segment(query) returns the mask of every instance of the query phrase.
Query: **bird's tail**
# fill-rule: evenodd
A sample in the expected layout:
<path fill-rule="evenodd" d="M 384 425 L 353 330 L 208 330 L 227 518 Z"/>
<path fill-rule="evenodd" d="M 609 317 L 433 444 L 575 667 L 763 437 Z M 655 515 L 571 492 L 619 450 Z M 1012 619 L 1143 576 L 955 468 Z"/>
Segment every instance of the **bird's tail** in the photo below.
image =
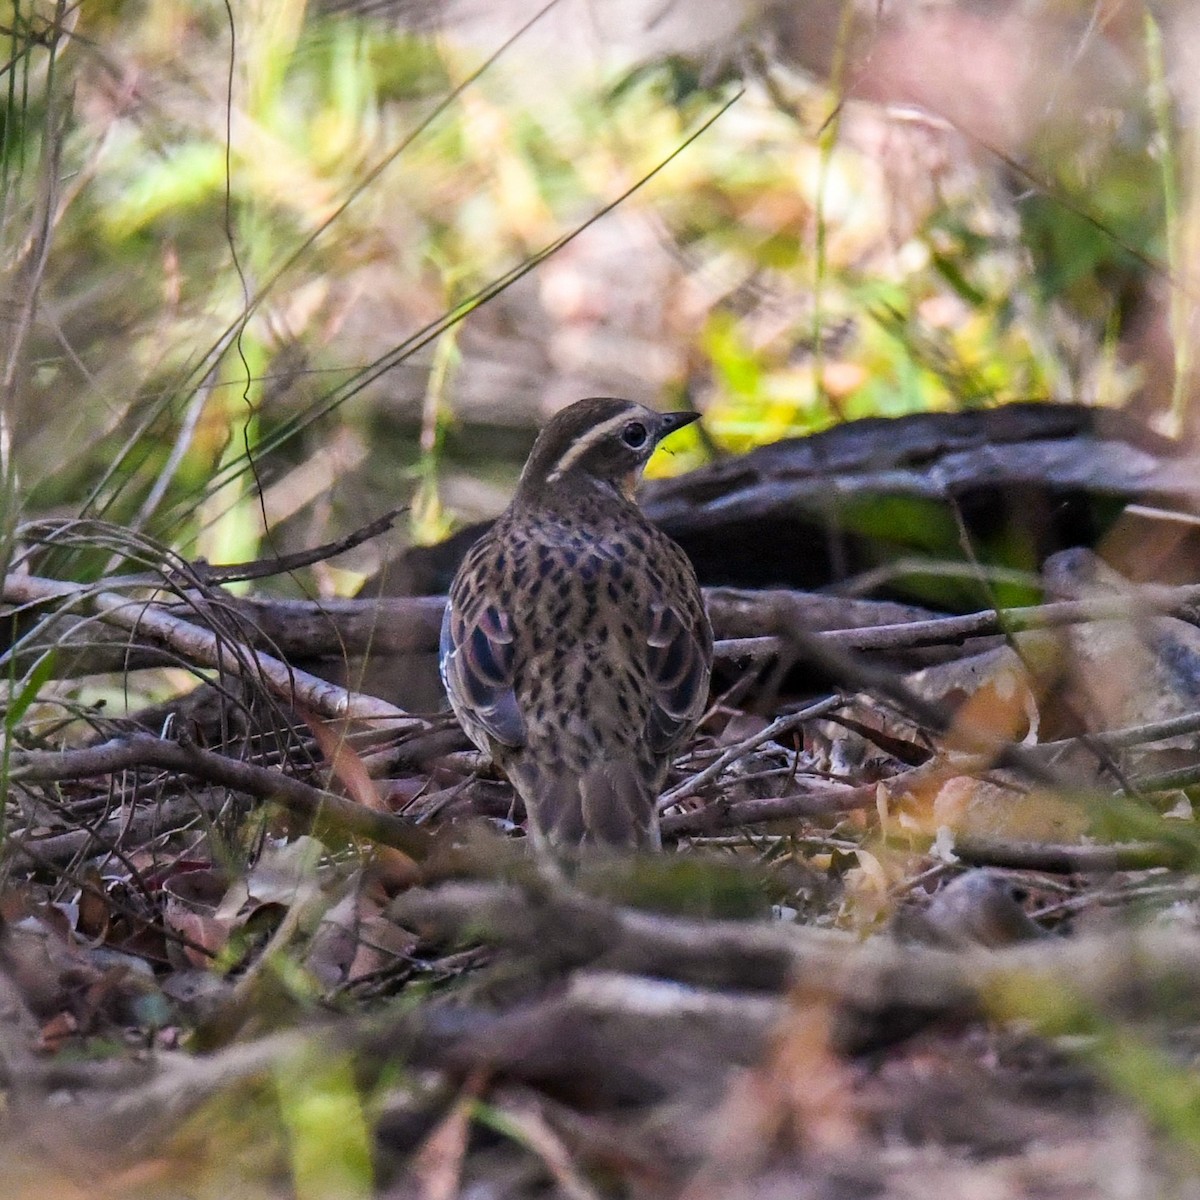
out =
<path fill-rule="evenodd" d="M 627 760 L 607 760 L 592 765 L 581 775 L 537 772 L 537 778 L 513 779 L 526 801 L 530 834 L 538 845 L 560 854 L 588 847 L 614 849 L 660 849 L 661 843 L 657 812 L 657 791 L 636 764 Z"/>

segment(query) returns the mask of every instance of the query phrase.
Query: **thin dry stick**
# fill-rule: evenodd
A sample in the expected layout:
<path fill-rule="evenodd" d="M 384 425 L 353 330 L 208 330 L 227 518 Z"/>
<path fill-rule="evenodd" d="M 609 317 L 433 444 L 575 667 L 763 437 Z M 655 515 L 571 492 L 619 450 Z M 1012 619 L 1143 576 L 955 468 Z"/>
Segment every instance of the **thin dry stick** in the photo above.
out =
<path fill-rule="evenodd" d="M 1105 873 L 1148 870 L 1165 867 L 1180 868 L 1196 862 L 1196 851 L 1193 847 L 1163 842 L 1137 842 L 1102 844 L 1043 843 L 992 838 L 962 837 L 954 839 L 953 854 L 962 862 L 974 865 L 1042 871 L 1054 874 Z"/>
<path fill-rule="evenodd" d="M 258 679 L 289 703 L 298 703 L 329 719 L 389 720 L 404 726 L 425 726 L 425 722 L 386 702 L 349 691 L 303 671 L 295 669 L 271 655 L 241 645 L 235 649 L 208 630 L 169 614 L 149 600 L 136 600 L 106 590 L 87 597 L 103 620 L 130 632 L 141 633 L 171 648 L 194 664 Z M 12 603 L 30 603 L 87 596 L 87 588 L 32 576 L 8 576 L 4 583 L 4 599 Z"/>
<path fill-rule="evenodd" d="M 118 814 L 98 824 L 83 824 L 78 821 L 65 832 L 33 837 L 10 829 L 6 851 L 11 860 L 19 862 L 24 858 L 40 867 L 58 867 L 78 858 L 100 854 L 123 855 L 122 844 L 144 848 L 152 847 L 161 840 L 185 830 L 199 818 L 212 821 L 228 801 L 227 789 L 211 787 L 192 790 L 189 794 L 179 794 L 151 807 L 130 802 L 128 814 Z"/>
<path fill-rule="evenodd" d="M 601 958 L 603 970 L 745 991 L 776 992 L 800 980 L 864 1011 L 890 1012 L 896 1004 L 914 1005 L 926 1011 L 980 997 L 1000 997 L 999 987 L 1014 987 L 1024 996 L 1035 981 L 1102 1005 L 1118 997 L 1144 1011 L 1200 982 L 1200 936 L 1177 928 L 1131 928 L 1023 943 L 1003 949 L 973 949 L 953 952 L 873 937 L 861 941 L 841 932 L 792 924 L 693 919 L 636 911 L 559 888 L 520 889 L 510 884 L 453 882 L 433 889 L 414 889 L 395 899 L 391 910 L 396 919 L 425 936 L 453 937 L 469 931 L 473 938 L 549 956 L 571 947 L 570 963 L 577 968 Z M 1156 989 L 1167 980 L 1174 981 L 1167 993 Z"/>
<path fill-rule="evenodd" d="M 1087 734 L 1088 740 L 1098 743 L 1109 749 L 1123 749 L 1200 731 L 1200 712 L 1193 712 L 1155 722 L 1109 731 L 1103 731 Z M 1048 752 L 1058 751 L 1079 744 L 1081 738 L 1073 737 L 1038 745 L 1037 750 Z"/>
<path fill-rule="evenodd" d="M 404 506 L 391 510 L 342 538 L 289 555 L 235 564 L 214 565 L 203 562 L 189 564 L 188 575 L 204 586 L 270 577 L 295 571 L 337 556 L 387 531 L 404 510 Z M 319 609 L 324 602 L 310 601 L 310 605 Z"/>
<path fill-rule="evenodd" d="M 1129 781 L 1139 792 L 1158 792 L 1190 787 L 1200 782 L 1200 764 L 1194 764 L 1165 772 L 1134 777 Z"/>
<path fill-rule="evenodd" d="M 718 777 L 731 765 L 759 746 L 799 727 L 805 722 L 822 716 L 845 703 L 844 697 L 839 696 L 828 697 L 797 712 L 778 718 L 768 726 L 726 750 L 708 766 L 665 793 L 659 799 L 658 806 L 661 811 L 694 794 L 697 790 Z"/>
<path fill-rule="evenodd" d="M 1168 615 L 1189 618 L 1200 597 L 1200 587 L 1191 586 L 1177 589 L 1152 588 L 1136 596 L 1078 601 L 1060 601 L 1022 608 L 990 610 L 959 616 L 937 618 L 857 629 L 829 631 L 816 635 L 844 648 L 863 650 L 910 648 L 961 641 L 967 638 L 1003 632 L 1013 633 L 1052 628 L 1096 620 L 1126 620 Z"/>
<path fill-rule="evenodd" d="M 87 749 L 57 752 L 37 751 L 20 752 L 11 755 L 9 778 L 14 782 L 48 782 L 95 777 L 137 767 L 150 767 L 178 771 L 273 802 L 304 818 L 321 821 L 352 835 L 361 837 L 417 855 L 424 855 L 431 845 L 431 836 L 404 819 L 388 813 L 369 810 L 356 803 L 266 768 L 243 762 L 191 745 L 163 740 L 148 734 L 136 734 Z"/>
<path fill-rule="evenodd" d="M 262 681 L 287 702 L 298 702 L 327 718 L 383 719 L 415 724 L 424 724 L 398 707 L 372 697 L 353 693 L 308 673 L 294 668 L 266 653 L 242 647 L 257 680 Z M 227 670 L 243 677 L 250 672 L 218 637 L 208 630 L 165 614 L 146 603 L 106 592 L 95 596 L 93 602 L 104 618 L 130 630 L 142 630 L 163 641 L 198 665 Z"/>
<path fill-rule="evenodd" d="M 696 810 L 664 815 L 661 822 L 661 831 L 664 838 L 676 838 L 757 824 L 802 817 L 825 817 L 876 806 L 879 786 L 872 784 L 859 787 L 833 785 L 826 790 L 806 792 L 791 796 L 758 798 L 730 803 L 718 801 Z"/>

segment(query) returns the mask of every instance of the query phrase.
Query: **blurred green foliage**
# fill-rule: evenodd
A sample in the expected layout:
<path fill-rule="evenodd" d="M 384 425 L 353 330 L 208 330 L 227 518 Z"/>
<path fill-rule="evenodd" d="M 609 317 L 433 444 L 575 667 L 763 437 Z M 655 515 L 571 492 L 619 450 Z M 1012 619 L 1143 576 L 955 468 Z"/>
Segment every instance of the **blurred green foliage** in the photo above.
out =
<path fill-rule="evenodd" d="M 347 1200 L 374 1195 L 371 1135 L 358 1092 L 353 1066 L 348 1056 L 317 1055 L 308 1050 L 300 1056 L 302 1061 L 284 1063 L 277 1072 L 279 1106 L 289 1137 L 293 1183 L 298 1200 L 316 1200 L 336 1196 Z"/>
<path fill-rule="evenodd" d="M 1130 136 L 1129 125 L 1166 136 L 1161 105 L 1109 130 L 1081 126 L 1068 111 L 1033 149 L 1040 186 L 938 133 L 843 100 L 818 80 L 703 72 L 682 58 L 555 74 L 539 89 L 521 36 L 509 47 L 471 35 L 413 33 L 368 13 L 325 13 L 298 0 L 261 0 L 229 10 L 213 1 L 61 6 L 8 2 L 0 241 L 10 305 L 36 317 L 7 326 L 7 404 L 25 512 L 99 513 L 216 560 L 254 557 L 267 527 L 310 543 L 376 512 L 379 481 L 415 502 L 411 536 L 428 541 L 480 509 L 442 495 L 447 474 L 511 479 L 520 453 L 497 464 L 459 458 L 459 422 L 532 423 L 538 405 L 499 386 L 486 407 L 460 408 L 459 385 L 532 336 L 514 325 L 540 308 L 542 334 L 602 345 L 605 278 L 564 303 L 541 268 L 520 298 L 477 305 L 478 298 L 657 169 L 718 106 L 745 90 L 714 126 L 597 227 L 620 219 L 652 240 L 638 303 L 655 314 L 644 347 L 614 342 L 610 358 L 646 356 L 655 398 L 699 402 L 707 419 L 653 463 L 651 474 L 689 469 L 708 457 L 854 418 L 1036 399 L 1125 400 L 1139 378 L 1112 350 L 1140 282 L 1168 246 L 1163 157 Z M 462 371 L 442 372 L 433 345 L 459 313 L 467 316 Z M 889 161 L 885 140 L 897 136 L 896 160 L 929 142 L 931 167 Z"/>

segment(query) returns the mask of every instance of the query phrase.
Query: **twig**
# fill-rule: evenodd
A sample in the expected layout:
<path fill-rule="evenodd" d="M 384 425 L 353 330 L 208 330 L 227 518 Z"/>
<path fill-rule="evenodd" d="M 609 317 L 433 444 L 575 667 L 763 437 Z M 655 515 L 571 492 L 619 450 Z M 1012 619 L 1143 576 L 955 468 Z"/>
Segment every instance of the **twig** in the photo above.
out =
<path fill-rule="evenodd" d="M 797 712 L 778 718 L 763 729 L 724 751 L 709 765 L 662 795 L 658 802 L 660 812 L 696 793 L 700 788 L 718 777 L 731 765 L 759 746 L 801 726 L 807 721 L 820 717 L 847 702 L 840 696 L 831 696 L 823 699 Z"/>
<path fill-rule="evenodd" d="M 78 824 L 64 832 L 35 837 L 11 830 L 5 848 L 8 858 L 19 863 L 23 857 L 37 866 L 61 867 L 75 859 L 98 853 L 121 855 L 121 843 L 138 848 L 153 846 L 157 841 L 182 830 L 199 817 L 212 820 L 228 801 L 227 793 L 207 789 L 192 790 L 186 794 L 173 797 L 152 806 L 131 803 L 132 814 L 119 813 L 96 825 Z"/>
<path fill-rule="evenodd" d="M 827 790 L 811 791 L 789 796 L 756 798 L 731 803 L 718 799 L 699 809 L 664 815 L 661 821 L 662 835 L 667 838 L 676 838 L 757 824 L 802 817 L 824 817 L 872 807 L 877 803 L 878 785 L 873 784 L 859 787 L 831 785 Z"/>
<path fill-rule="evenodd" d="M 1127 748 L 1200 731 L 1200 712 L 1193 712 L 1175 717 L 1118 730 L 1094 732 L 1088 735 L 1088 740 L 1113 750 Z M 1081 739 L 1073 737 L 1058 741 L 1042 743 L 1036 748 L 1043 752 L 1053 752 L 1077 745 Z"/>
<path fill-rule="evenodd" d="M 267 578 L 301 569 L 337 556 L 387 531 L 407 506 L 393 509 L 340 539 L 295 553 L 274 558 L 238 564 L 213 565 L 203 561 L 189 563 L 188 575 L 204 585 L 208 585 Z"/>
<path fill-rule="evenodd" d="M 1200 587 L 1144 588 L 1134 597 L 1055 602 L 1034 606 L 848 628 L 822 628 L 831 618 L 827 597 L 784 591 L 758 607 L 762 627 L 775 631 L 783 611 L 817 643 L 844 651 L 898 651 L 952 645 L 1005 632 L 1021 632 L 1097 620 L 1136 619 L 1152 615 L 1171 615 L 1190 620 L 1200 599 Z M 259 647 L 269 639 L 288 658 L 309 660 L 350 655 L 431 652 L 436 651 L 444 597 L 383 597 L 319 602 L 223 597 L 230 610 L 246 612 L 263 634 L 251 643 Z M 760 636 L 719 637 L 713 651 L 718 662 L 737 664 L 777 659 L 789 649 L 789 640 L 774 632 Z M 71 668 L 76 673 L 162 665 L 162 652 L 143 642 L 105 653 L 98 646 Z M 4 598 L 13 603 L 36 603 L 73 594 L 74 586 L 45 580 L 38 592 L 22 600 L 21 575 L 5 579 Z M 738 602 L 736 627 L 744 628 L 754 620 L 754 604 Z M 720 588 L 709 591 L 717 615 L 731 607 Z M 809 626 L 805 611 L 819 600 L 820 620 Z M 265 574 L 274 564 L 264 563 L 229 569 L 238 572 L 260 567 Z M 195 572 L 226 570 L 193 565 Z"/>
<path fill-rule="evenodd" d="M 393 814 L 375 811 L 267 768 L 243 762 L 193 746 L 138 733 L 88 749 L 57 752 L 35 751 L 13 753 L 10 760 L 10 779 L 14 782 L 45 782 L 89 778 L 140 767 L 179 771 L 280 805 L 292 813 L 419 857 L 429 852 L 432 836 Z"/>
<path fill-rule="evenodd" d="M 5 578 L 3 596 L 7 602 L 28 603 L 62 599 L 84 598 L 98 611 L 101 620 L 165 645 L 197 666 L 218 669 L 261 681 L 287 702 L 298 702 L 324 717 L 398 721 L 422 726 L 426 724 L 397 707 L 380 700 L 349 691 L 287 664 L 267 653 L 224 641 L 211 631 L 171 615 L 149 600 L 134 600 L 109 591 L 90 594 L 84 587 L 31 576 L 11 575 Z"/>
<path fill-rule="evenodd" d="M 1066 990 L 1086 1004 L 1105 1004 L 1119 1000 L 1142 1012 L 1161 1002 L 1161 996 L 1184 996 L 1200 984 L 1200 935 L 1177 928 L 1122 929 L 1118 932 L 1045 939 L 995 950 L 977 949 L 951 951 L 898 943 L 880 935 L 863 941 L 846 934 L 792 924 L 683 919 L 620 908 L 563 888 L 531 894 L 510 885 L 453 883 L 432 890 L 415 889 L 393 901 L 393 913 L 407 925 L 444 938 L 466 934 L 525 951 L 546 962 L 570 953 L 560 964 L 580 968 L 592 962 L 604 970 L 742 992 L 777 992 L 800 982 L 809 991 L 862 1012 L 891 1013 L 898 1004 L 931 1014 L 999 997 L 1012 987 L 1028 996 L 1036 986 L 1052 996 Z M 1156 986 L 1168 980 L 1172 986 L 1162 993 Z"/>
<path fill-rule="evenodd" d="M 1194 764 L 1160 773 L 1134 777 L 1130 782 L 1141 792 L 1157 792 L 1189 787 L 1200 783 L 1200 764 Z"/>
<path fill-rule="evenodd" d="M 1043 871 L 1055 874 L 1107 873 L 1150 870 L 1156 868 L 1183 868 L 1196 863 L 1196 850 L 1188 846 L 1166 842 L 1144 842 L 1076 845 L 971 837 L 956 837 L 952 849 L 957 858 L 972 865 Z"/>

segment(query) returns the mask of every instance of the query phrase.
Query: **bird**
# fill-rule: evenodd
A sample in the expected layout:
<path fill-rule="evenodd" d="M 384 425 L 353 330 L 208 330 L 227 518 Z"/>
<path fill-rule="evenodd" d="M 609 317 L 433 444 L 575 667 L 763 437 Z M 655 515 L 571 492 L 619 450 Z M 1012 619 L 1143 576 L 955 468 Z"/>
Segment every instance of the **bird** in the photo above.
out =
<path fill-rule="evenodd" d="M 537 436 L 509 506 L 468 552 L 452 583 L 441 629 L 439 666 L 449 703 L 470 741 L 491 757 L 523 802 L 535 851 L 559 858 L 584 852 L 661 849 L 656 802 L 674 754 L 688 741 L 706 711 L 713 650 L 712 632 L 693 565 L 679 546 L 646 518 L 633 497 L 643 469 L 658 443 L 698 418 L 696 412 L 657 412 L 624 398 L 594 397 L 577 401 L 555 414 Z"/>

